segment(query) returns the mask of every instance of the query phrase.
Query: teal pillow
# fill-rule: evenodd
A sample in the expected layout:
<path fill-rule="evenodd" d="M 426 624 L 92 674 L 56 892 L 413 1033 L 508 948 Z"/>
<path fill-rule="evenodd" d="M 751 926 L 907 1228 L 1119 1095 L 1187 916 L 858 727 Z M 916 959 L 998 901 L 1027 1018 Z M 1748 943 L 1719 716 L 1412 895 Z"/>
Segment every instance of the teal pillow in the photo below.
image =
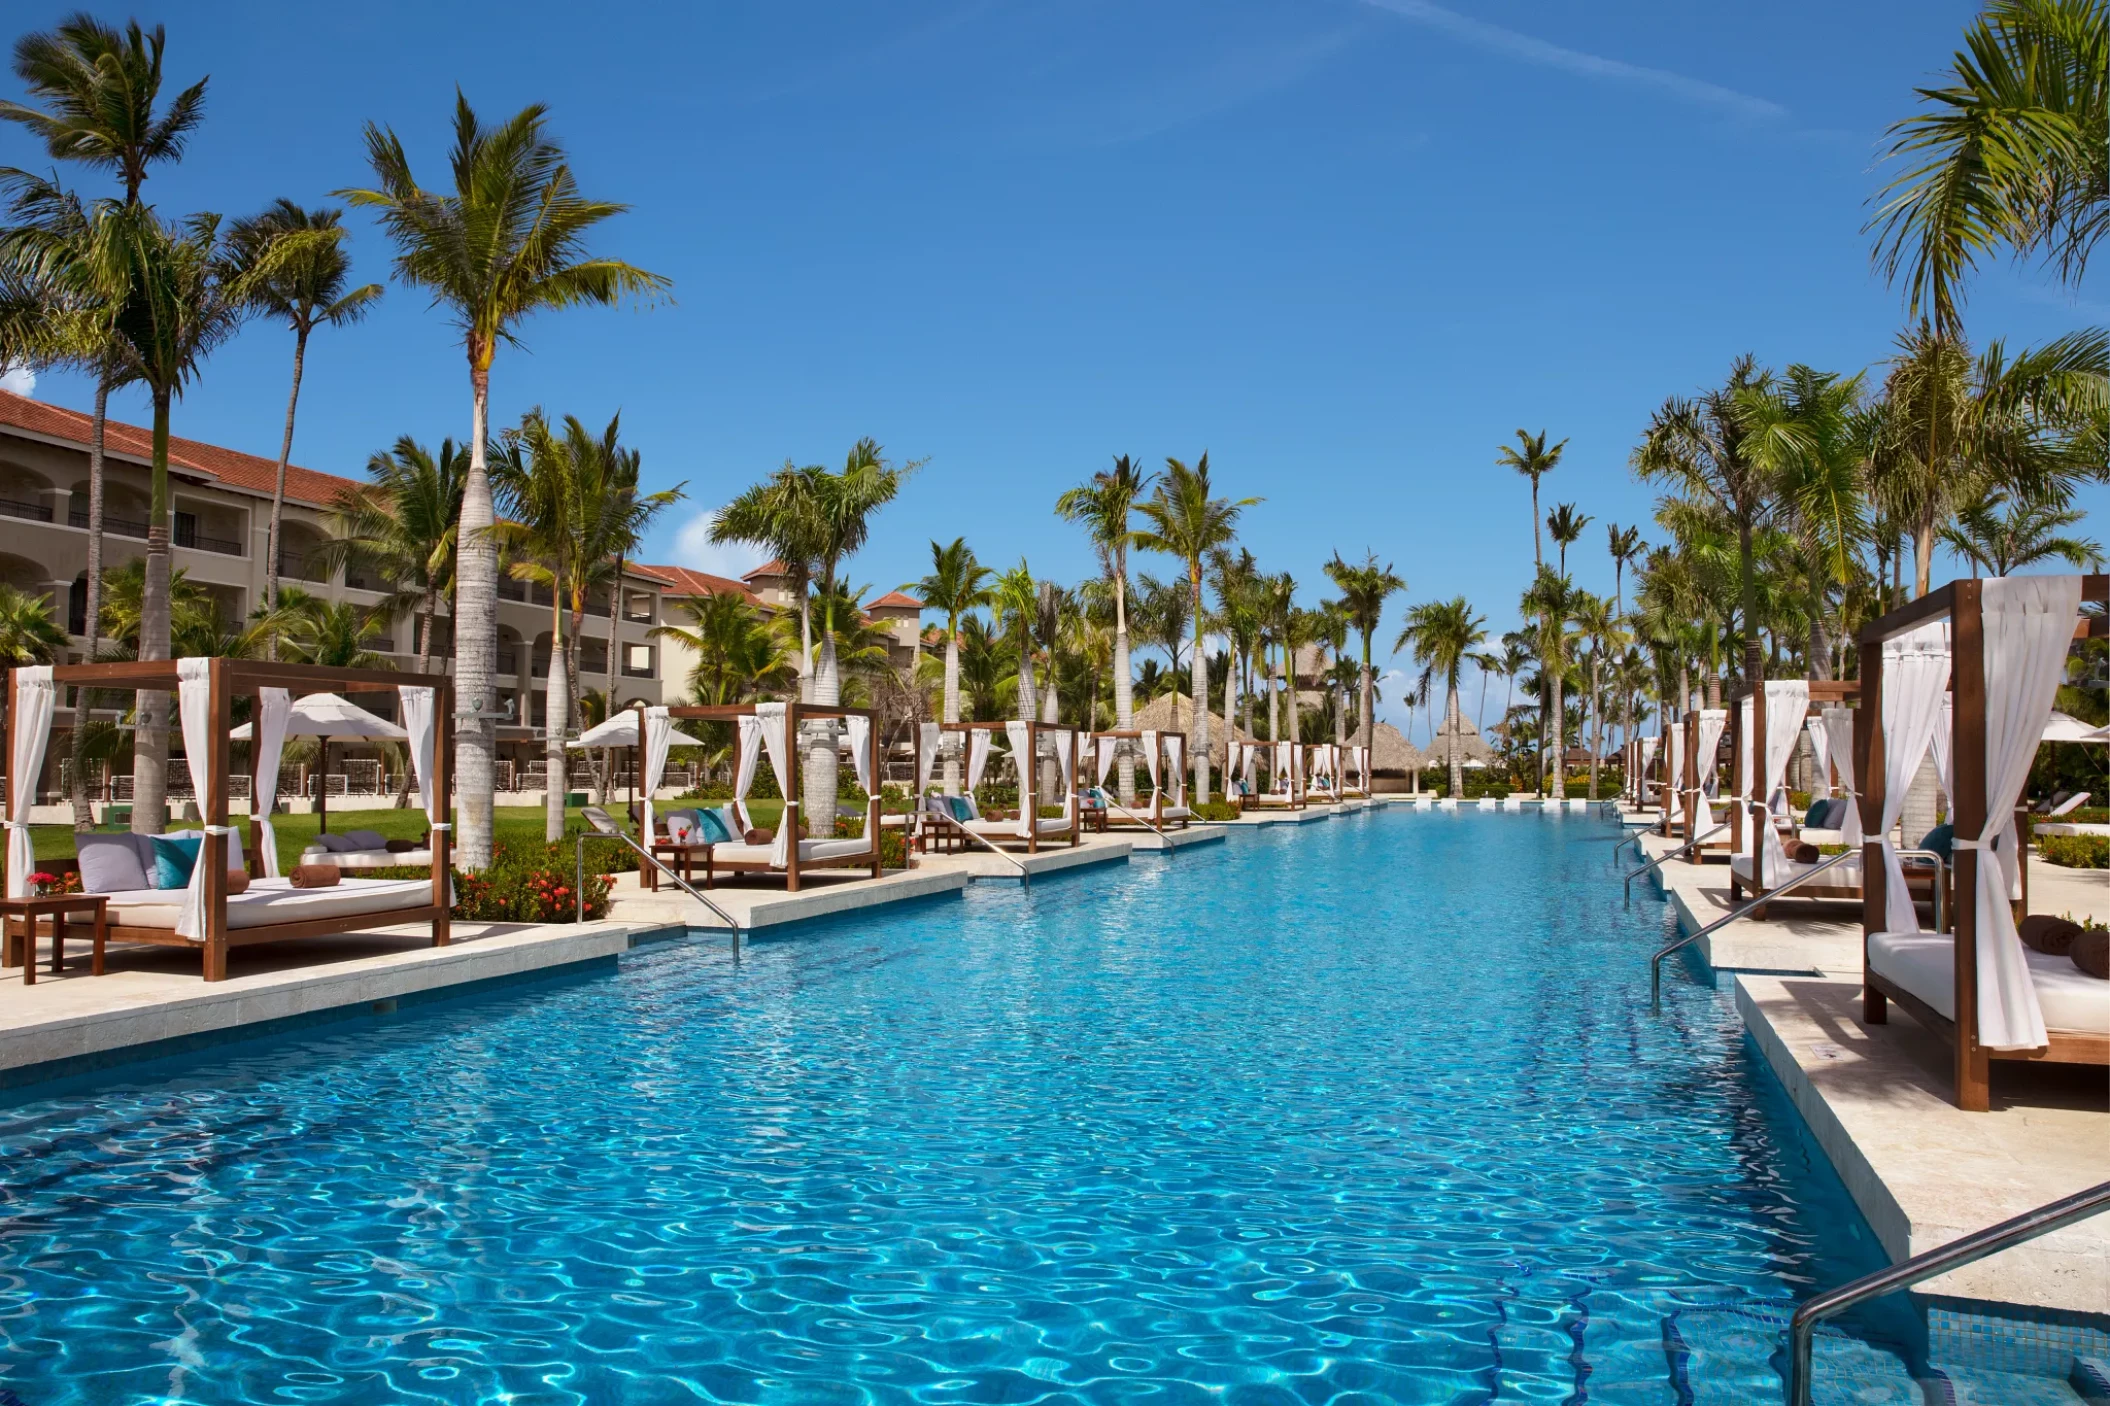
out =
<path fill-rule="evenodd" d="M 1939 855 L 1945 863 L 1953 863 L 1953 826 L 1945 823 L 1928 832 L 1916 847 Z"/>
<path fill-rule="evenodd" d="M 151 886 L 157 889 L 173 889 L 187 887 L 201 848 L 202 837 L 174 838 L 163 836 L 149 836 L 153 859 L 152 871 L 149 877 Z"/>
<path fill-rule="evenodd" d="M 703 844 L 733 843 L 734 839 L 724 812 L 718 808 L 699 812 L 700 839 Z"/>
<path fill-rule="evenodd" d="M 963 823 L 976 819 L 972 798 L 965 795 L 945 798 L 955 820 Z"/>
<path fill-rule="evenodd" d="M 1803 821 L 1804 828 L 1820 829 L 1829 828 L 1825 823 L 1829 808 L 1829 800 L 1819 799 L 1811 805 Z"/>

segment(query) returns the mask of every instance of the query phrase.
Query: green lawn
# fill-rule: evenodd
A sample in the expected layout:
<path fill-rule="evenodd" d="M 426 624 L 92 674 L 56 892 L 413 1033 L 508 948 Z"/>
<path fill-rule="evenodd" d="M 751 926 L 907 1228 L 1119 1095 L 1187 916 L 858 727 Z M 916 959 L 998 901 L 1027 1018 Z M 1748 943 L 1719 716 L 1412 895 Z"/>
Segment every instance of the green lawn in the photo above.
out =
<path fill-rule="evenodd" d="M 390 839 L 420 839 L 425 833 L 426 823 L 422 810 L 343 810 L 330 815 L 332 831 L 339 833 L 356 829 L 373 830 Z M 541 843 L 545 832 L 545 815 L 541 807 L 497 807 L 495 813 L 496 838 L 502 843 L 533 845 Z M 319 832 L 319 818 L 313 815 L 282 815 L 274 820 L 282 869 L 290 867 Z M 39 860 L 72 858 L 75 852 L 74 833 L 69 826 L 32 826 L 36 854 Z M 759 826 L 773 827 L 782 811 L 780 800 L 757 800 L 749 802 L 749 812 Z M 585 829 L 579 808 L 567 810 L 567 828 L 576 831 Z M 237 816 L 237 822 L 246 838 L 247 817 Z M 670 801 L 658 804 L 661 811 L 684 804 Z M 615 804 L 609 810 L 621 819 L 622 804 Z"/>

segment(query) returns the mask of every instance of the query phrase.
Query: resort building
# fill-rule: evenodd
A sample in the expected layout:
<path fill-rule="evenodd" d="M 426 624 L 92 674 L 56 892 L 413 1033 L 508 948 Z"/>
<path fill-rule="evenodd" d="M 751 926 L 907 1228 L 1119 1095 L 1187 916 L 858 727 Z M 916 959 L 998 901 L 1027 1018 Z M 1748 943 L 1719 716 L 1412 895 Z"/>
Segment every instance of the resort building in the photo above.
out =
<path fill-rule="evenodd" d="M 82 662 L 86 649 L 89 416 L 15 394 L 0 391 L 0 513 L 7 539 L 0 546 L 0 582 L 49 598 L 72 643 L 61 663 Z M 265 598 L 268 535 L 276 460 L 174 436 L 170 442 L 172 569 L 211 595 L 228 627 L 244 620 Z M 551 640 L 552 599 L 547 588 L 501 578 L 498 618 L 498 708 L 511 719 L 499 727 L 502 784 L 514 784 L 540 763 Z M 328 600 L 380 605 L 389 583 L 318 563 L 314 554 L 330 534 L 330 508 L 360 480 L 289 464 L 279 559 L 281 580 Z M 145 555 L 152 438 L 146 428 L 110 420 L 105 434 L 104 557 L 106 571 Z M 650 633 L 664 619 L 665 595 L 679 588 L 661 567 L 626 568 L 615 637 L 618 703 L 661 701 L 661 642 Z M 601 687 L 609 665 L 608 600 L 604 593 L 588 608 L 581 659 L 584 687 Z M 417 666 L 414 621 L 406 614 L 385 627 L 369 646 L 406 670 Z M 434 668 L 451 671 L 451 629 L 443 618 L 436 632 Z M 56 793 L 64 746 L 53 746 L 47 757 L 45 788 Z M 60 709 L 59 727 L 70 726 L 71 710 Z"/>

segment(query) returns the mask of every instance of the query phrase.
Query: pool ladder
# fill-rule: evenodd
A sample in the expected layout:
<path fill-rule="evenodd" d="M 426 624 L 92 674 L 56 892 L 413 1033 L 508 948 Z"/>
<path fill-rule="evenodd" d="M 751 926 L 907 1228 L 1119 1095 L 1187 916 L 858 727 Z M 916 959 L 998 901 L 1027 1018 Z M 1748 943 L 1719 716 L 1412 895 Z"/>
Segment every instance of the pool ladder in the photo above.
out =
<path fill-rule="evenodd" d="M 1798 1307 L 1790 1320 L 1786 1406 L 1811 1406 L 1813 1338 L 1817 1324 L 1867 1301 L 1967 1265 L 2110 1209 L 2110 1182 L 2105 1182 L 1913 1257 L 1812 1299 Z"/>
<path fill-rule="evenodd" d="M 1027 866 L 1014 856 L 1001 849 L 984 837 L 968 829 L 949 814 L 942 813 L 934 809 L 926 808 L 921 815 L 944 821 L 965 837 L 974 841 L 993 854 L 1005 860 L 1018 869 L 1022 885 L 1030 888 L 1031 874 Z"/>
<path fill-rule="evenodd" d="M 691 885 L 680 875 L 619 828 L 603 809 L 591 806 L 582 813 L 597 835 L 616 839 L 636 853 L 643 862 L 649 863 L 690 897 L 696 900 L 726 924 L 731 933 L 733 955 L 739 955 L 741 926 L 729 913 Z M 577 921 L 583 921 L 584 844 L 589 837 L 582 832 L 576 846 L 575 904 Z"/>
<path fill-rule="evenodd" d="M 1625 875 L 1625 896 L 1630 900 L 1632 882 L 1671 860 L 1689 852 L 1717 834 L 1725 833 L 1729 828 L 1725 823 L 1697 836 L 1658 858 Z M 1627 837 L 1615 849 L 1612 856 L 1616 859 L 1619 849 L 1627 843 L 1640 837 L 1636 835 Z"/>

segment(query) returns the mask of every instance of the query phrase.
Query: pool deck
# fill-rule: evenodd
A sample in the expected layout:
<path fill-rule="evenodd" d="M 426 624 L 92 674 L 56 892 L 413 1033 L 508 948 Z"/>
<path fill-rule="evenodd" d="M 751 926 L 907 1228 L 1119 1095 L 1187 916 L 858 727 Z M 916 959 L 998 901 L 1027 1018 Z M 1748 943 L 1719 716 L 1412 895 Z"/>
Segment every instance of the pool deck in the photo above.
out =
<path fill-rule="evenodd" d="M 1749 1033 L 1890 1257 L 1900 1260 L 2097 1183 L 2110 1165 L 2110 1096 L 2100 1071 L 2078 1066 L 1996 1065 L 1994 1109 L 1984 1114 L 1964 1113 L 1951 1102 L 1948 1047 L 1895 1006 L 1885 1026 L 1864 1026 L 1859 1019 L 1862 960 L 1858 904 L 1786 901 L 1771 908 L 1766 922 L 1743 918 L 1695 944 L 1710 981 L 1730 995 Z M 2098 1219 L 1934 1279 L 1919 1291 L 1932 1297 L 2110 1317 L 2110 1226 Z M 1671 860 L 1653 875 L 1687 933 L 1731 911 L 1725 865 Z M 2030 877 L 2033 909 L 2110 917 L 2110 885 L 2088 873 L 2033 862 Z M 1654 858 L 1676 843 L 1645 835 L 1638 844 Z"/>
<path fill-rule="evenodd" d="M 1134 851 L 1155 853 L 1224 841 L 1230 831 L 1225 824 L 1194 824 L 1185 829 L 1166 830 L 1162 835 L 1148 832 L 1128 832 L 1123 835 L 1131 844 Z"/>
<path fill-rule="evenodd" d="M 627 924 L 537 925 L 457 922 L 448 947 L 430 947 L 428 927 L 408 927 L 235 949 L 230 954 L 230 977 L 223 982 L 202 982 L 197 953 L 168 948 L 112 947 L 104 977 L 91 977 L 82 944 L 70 944 L 67 971 L 53 975 L 46 956 L 36 985 L 24 985 L 16 968 L 0 980 L 0 1084 L 14 1084 L 124 1059 L 150 1056 L 174 1042 L 227 1036 L 237 1030 L 296 1018 L 371 1010 L 400 1000 L 496 979 L 517 978 L 615 957 L 630 947 L 631 929 Z"/>

